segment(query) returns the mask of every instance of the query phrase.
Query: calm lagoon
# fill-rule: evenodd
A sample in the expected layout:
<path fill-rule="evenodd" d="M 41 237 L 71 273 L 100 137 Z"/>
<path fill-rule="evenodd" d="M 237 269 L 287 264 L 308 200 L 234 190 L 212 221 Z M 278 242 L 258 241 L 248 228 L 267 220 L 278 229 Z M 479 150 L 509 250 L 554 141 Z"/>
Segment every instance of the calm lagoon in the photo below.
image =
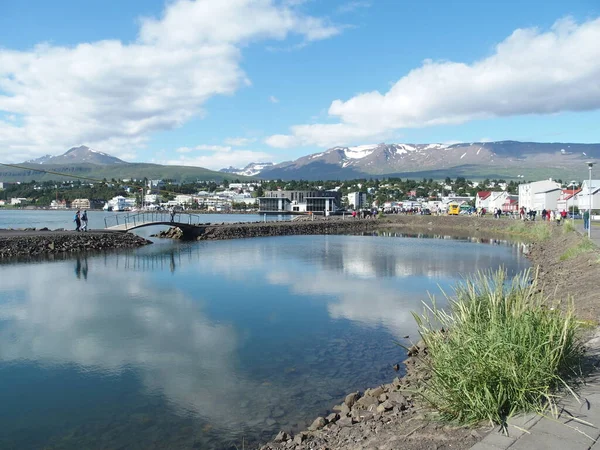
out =
<path fill-rule="evenodd" d="M 165 242 L 132 251 L 50 261 L 0 264 L 0 448 L 5 449 L 188 449 L 234 449 L 271 438 L 280 429 L 301 429 L 340 400 L 346 393 L 393 380 L 392 365 L 404 359 L 404 352 L 395 342 L 407 343 L 406 334 L 417 340 L 411 311 L 420 310 L 421 301 L 479 269 L 506 267 L 511 274 L 529 266 L 516 245 L 484 245 L 462 240 L 425 239 L 373 236 L 293 236 L 198 243 Z"/>

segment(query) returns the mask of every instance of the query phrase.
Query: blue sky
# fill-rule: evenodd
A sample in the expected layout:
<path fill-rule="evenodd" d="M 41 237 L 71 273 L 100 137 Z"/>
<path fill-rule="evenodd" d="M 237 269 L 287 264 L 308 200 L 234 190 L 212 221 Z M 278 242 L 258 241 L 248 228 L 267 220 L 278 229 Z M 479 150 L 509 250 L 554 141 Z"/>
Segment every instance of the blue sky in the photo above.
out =
<path fill-rule="evenodd" d="M 130 160 L 205 166 L 216 169 L 229 165 L 242 166 L 251 161 L 284 161 L 337 145 L 356 145 L 383 142 L 426 143 L 510 139 L 544 141 L 600 142 L 600 5 L 596 0 L 483 2 L 479 1 L 303 0 L 143 0 L 89 0 L 83 3 L 70 0 L 17 2 L 8 0 L 0 1 L 0 161 L 15 162 L 49 153 L 57 154 L 80 143 Z"/>

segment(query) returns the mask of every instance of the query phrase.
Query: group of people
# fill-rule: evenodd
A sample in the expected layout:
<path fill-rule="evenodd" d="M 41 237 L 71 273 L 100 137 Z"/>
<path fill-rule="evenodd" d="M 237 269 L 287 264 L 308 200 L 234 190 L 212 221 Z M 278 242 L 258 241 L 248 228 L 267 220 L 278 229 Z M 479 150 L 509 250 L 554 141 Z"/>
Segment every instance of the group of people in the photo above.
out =
<path fill-rule="evenodd" d="M 74 220 L 74 221 L 76 225 L 75 231 L 81 231 L 85 232 L 88 231 L 88 221 L 87 210 L 84 210 L 82 214 L 78 209 L 75 215 Z"/>
<path fill-rule="evenodd" d="M 560 211 L 543 209 L 541 212 L 541 219 L 544 221 L 549 221 L 556 222 L 559 224 L 563 221 L 567 219 L 568 215 L 566 210 Z M 537 215 L 537 211 L 532 209 L 531 208 L 528 212 L 525 207 L 521 207 L 519 213 L 521 220 L 526 220 L 535 221 Z"/>
<path fill-rule="evenodd" d="M 376 218 L 378 214 L 378 212 L 376 209 L 372 210 L 365 209 L 365 210 L 356 211 L 356 210 L 352 211 L 352 217 L 355 218 L 363 219 L 368 218 Z"/>

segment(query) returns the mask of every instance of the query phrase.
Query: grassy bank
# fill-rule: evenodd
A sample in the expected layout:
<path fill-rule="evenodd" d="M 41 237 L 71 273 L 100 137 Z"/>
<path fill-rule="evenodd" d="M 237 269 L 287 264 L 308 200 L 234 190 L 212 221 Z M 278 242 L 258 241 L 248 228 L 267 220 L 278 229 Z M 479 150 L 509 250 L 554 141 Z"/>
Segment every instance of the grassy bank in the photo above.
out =
<path fill-rule="evenodd" d="M 462 423 L 473 423 L 485 420 L 495 423 L 505 423 L 507 418 L 520 411 L 539 411 L 553 404 L 553 394 L 560 388 L 566 387 L 570 377 L 578 373 L 583 350 L 577 338 L 578 323 L 575 319 L 572 307 L 555 309 L 538 287 L 536 278 L 531 283 L 529 271 L 516 277 L 509 283 L 505 272 L 501 270 L 494 273 L 480 274 L 458 286 L 446 309 L 438 309 L 435 302 L 426 306 L 425 314 L 415 315 L 423 338 L 428 348 L 427 363 L 430 367 L 432 377 L 425 385 L 423 395 L 446 419 Z"/>
<path fill-rule="evenodd" d="M 507 232 L 509 233 L 518 235 L 534 241 L 543 241 L 548 239 L 552 234 L 552 229 L 550 228 L 554 224 L 542 222 L 534 222 L 514 221 L 514 223 L 507 227 Z"/>

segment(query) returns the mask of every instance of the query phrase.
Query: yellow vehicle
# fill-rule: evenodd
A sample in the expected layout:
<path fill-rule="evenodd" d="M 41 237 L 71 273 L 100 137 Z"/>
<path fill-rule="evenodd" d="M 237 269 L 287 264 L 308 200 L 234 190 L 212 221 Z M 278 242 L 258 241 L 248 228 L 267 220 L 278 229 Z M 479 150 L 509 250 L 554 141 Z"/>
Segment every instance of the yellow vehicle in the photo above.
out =
<path fill-rule="evenodd" d="M 460 211 L 460 206 L 457 204 L 450 204 L 448 207 L 448 215 L 459 215 Z"/>

